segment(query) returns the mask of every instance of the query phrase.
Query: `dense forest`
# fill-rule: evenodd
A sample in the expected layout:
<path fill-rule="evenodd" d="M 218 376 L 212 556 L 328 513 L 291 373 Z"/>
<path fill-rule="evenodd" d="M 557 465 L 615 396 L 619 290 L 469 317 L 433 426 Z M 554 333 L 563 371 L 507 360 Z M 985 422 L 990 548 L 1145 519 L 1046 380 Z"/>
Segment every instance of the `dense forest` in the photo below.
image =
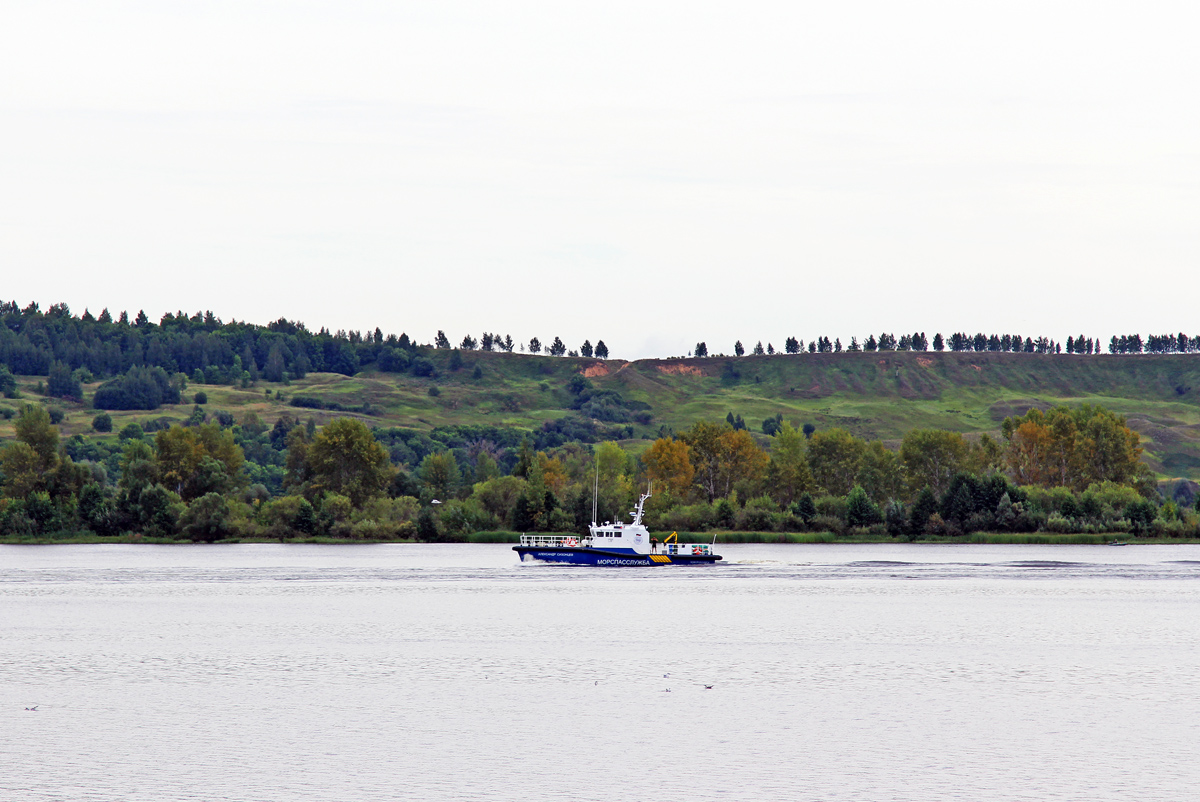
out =
<path fill-rule="evenodd" d="M 633 425 L 652 431 L 650 407 L 571 370 L 561 386 L 539 385 L 560 398 L 567 412 L 531 429 L 500 425 L 382 426 L 371 423 L 371 405 L 289 392 L 287 411 L 266 423 L 254 412 L 209 408 L 207 394 L 223 387 L 255 388 L 282 403 L 285 387 L 311 373 L 383 373 L 428 379 L 468 368 L 462 354 L 483 351 L 608 358 L 603 339 L 569 350 L 561 339 L 515 344 L 510 335 L 465 336 L 456 348 L 440 330 L 432 343 L 420 345 L 404 334 L 310 331 L 284 319 L 264 327 L 220 320 L 210 313 L 167 315 L 154 324 L 142 313 L 73 316 L 62 303 L 47 310 L 0 303 L 0 393 L 12 401 L 0 413 L 12 420 L 14 437 L 0 448 L 0 536 L 16 540 L 91 535 L 206 540 L 233 538 L 311 538 L 458 540 L 482 532 L 579 531 L 591 521 L 593 477 L 598 474 L 600 519 L 622 518 L 647 482 L 655 483 L 647 518 L 652 528 L 684 531 L 823 532 L 840 537 L 940 538 L 975 532 L 1116 533 L 1178 537 L 1198 537 L 1195 486 L 1182 481 L 1163 496 L 1142 459 L 1142 442 L 1123 417 L 1088 403 L 1027 411 L 1004 418 L 997 437 L 915 427 L 896 442 L 856 436 L 843 428 L 791 424 L 779 414 L 750 426 L 739 414 L 667 428 L 633 446 Z M 918 333 L 851 338 L 847 351 L 999 351 L 1059 355 L 1063 347 L 1048 338 Z M 1120 354 L 1196 352 L 1200 339 L 1179 335 L 1113 337 L 1108 351 Z M 53 398 L 92 409 L 89 432 L 61 435 L 62 411 Z M 789 336 L 782 357 L 841 351 L 842 343 L 822 336 L 808 343 Z M 183 406 L 185 418 L 163 416 L 114 425 L 121 411 Z M 1066 353 L 1097 356 L 1100 339 L 1068 337 Z M 775 354 L 774 344 L 757 343 L 751 355 Z M 702 341 L 690 357 L 710 356 Z M 732 357 L 746 353 L 739 341 Z"/>

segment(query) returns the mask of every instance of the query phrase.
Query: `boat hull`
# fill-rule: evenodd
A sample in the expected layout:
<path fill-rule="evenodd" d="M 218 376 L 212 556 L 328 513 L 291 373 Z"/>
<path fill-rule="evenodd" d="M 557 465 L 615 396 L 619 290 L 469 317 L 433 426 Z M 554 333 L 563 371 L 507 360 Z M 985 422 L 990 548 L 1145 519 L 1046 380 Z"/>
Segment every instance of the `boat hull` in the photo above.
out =
<path fill-rule="evenodd" d="M 606 567 L 625 566 L 694 565 L 712 564 L 720 560 L 722 556 L 714 554 L 701 555 L 679 554 L 655 554 L 645 555 L 627 552 L 616 552 L 583 547 L 552 547 L 514 546 L 513 550 L 517 552 L 523 561 L 535 561 L 581 565 L 589 565 Z"/>

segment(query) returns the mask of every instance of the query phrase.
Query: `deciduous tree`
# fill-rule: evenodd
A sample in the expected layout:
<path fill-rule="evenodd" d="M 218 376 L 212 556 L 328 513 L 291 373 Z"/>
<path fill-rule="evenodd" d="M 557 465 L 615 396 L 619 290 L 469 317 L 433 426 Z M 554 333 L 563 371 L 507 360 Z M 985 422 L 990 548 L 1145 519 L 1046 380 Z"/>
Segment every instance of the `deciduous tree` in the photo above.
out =
<path fill-rule="evenodd" d="M 347 496 L 355 506 L 359 506 L 367 499 L 383 492 L 390 481 L 392 470 L 387 453 L 368 428 L 360 421 L 350 418 L 339 418 L 321 428 L 307 449 L 307 462 L 312 475 L 312 487 L 318 491 L 327 491 Z"/>
<path fill-rule="evenodd" d="M 687 443 L 673 438 L 658 438 L 640 458 L 647 468 L 647 476 L 657 485 L 678 496 L 684 496 L 691 487 L 695 476 L 695 469 L 691 462 L 690 455 L 691 450 Z"/>
<path fill-rule="evenodd" d="M 933 429 L 914 429 L 905 434 L 900 447 L 899 456 L 910 490 L 914 493 L 923 487 L 929 486 L 939 499 L 954 475 L 966 469 L 970 450 L 968 443 L 960 433 Z"/>
<path fill-rule="evenodd" d="M 866 443 L 843 429 L 836 428 L 815 433 L 808 443 L 808 459 L 816 485 L 831 495 L 844 496 L 854 487 L 866 448 Z"/>

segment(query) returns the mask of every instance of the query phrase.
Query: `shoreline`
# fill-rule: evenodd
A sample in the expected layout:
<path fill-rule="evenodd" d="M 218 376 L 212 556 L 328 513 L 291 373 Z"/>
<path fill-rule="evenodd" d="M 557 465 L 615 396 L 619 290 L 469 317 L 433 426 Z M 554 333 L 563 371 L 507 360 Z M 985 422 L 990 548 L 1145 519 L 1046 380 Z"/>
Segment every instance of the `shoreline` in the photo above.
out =
<path fill-rule="evenodd" d="M 694 542 L 714 541 L 718 545 L 761 544 L 799 545 L 818 544 L 917 544 L 1044 545 L 1171 545 L 1200 543 L 1198 538 L 1137 537 L 1123 532 L 1078 534 L 979 532 L 957 536 L 908 540 L 884 535 L 839 536 L 830 532 L 811 532 L 791 533 L 730 531 L 714 533 L 679 533 L 680 537 L 694 538 Z M 520 533 L 502 532 L 476 532 L 463 539 L 429 542 L 398 538 L 362 539 L 323 537 L 280 538 L 270 537 L 240 537 L 208 542 L 179 538 L 148 537 L 139 535 L 105 537 L 89 534 L 19 538 L 8 537 L 0 538 L 0 545 L 15 546 L 130 544 L 165 545 L 276 544 L 319 545 L 437 544 L 454 543 L 493 544 L 515 544 L 520 542 Z"/>

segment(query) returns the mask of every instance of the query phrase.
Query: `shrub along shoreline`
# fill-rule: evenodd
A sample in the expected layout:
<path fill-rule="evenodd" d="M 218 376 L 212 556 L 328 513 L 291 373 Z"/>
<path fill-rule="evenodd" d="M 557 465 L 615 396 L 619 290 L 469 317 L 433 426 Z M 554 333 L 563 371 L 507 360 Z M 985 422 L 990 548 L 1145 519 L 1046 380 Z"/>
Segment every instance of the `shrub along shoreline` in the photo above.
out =
<path fill-rule="evenodd" d="M 712 531 L 697 533 L 679 532 L 679 538 L 692 542 L 715 541 L 717 545 L 773 544 L 794 545 L 821 544 L 882 544 L 911 543 L 917 545 L 941 544 L 1044 545 L 1109 545 L 1114 543 L 1134 545 L 1200 544 L 1200 538 L 1136 536 L 1126 532 L 1056 534 L 1048 532 L 1023 533 L 1005 532 L 976 532 L 968 534 L 937 536 L 911 540 L 866 532 L 841 535 L 831 532 Z M 101 536 L 85 531 L 73 534 L 53 536 L 0 536 L 0 545 L 85 545 L 104 544 L 195 545 L 199 542 L 185 537 L 158 537 L 137 535 Z M 339 545 L 430 544 L 414 538 L 386 538 L 368 539 L 314 536 L 310 537 L 236 537 L 217 541 L 221 544 L 286 544 Z M 446 542 L 473 544 L 519 544 L 521 534 L 508 531 L 483 531 L 469 534 L 463 540 Z M 576 531 L 540 534 L 577 535 Z"/>

